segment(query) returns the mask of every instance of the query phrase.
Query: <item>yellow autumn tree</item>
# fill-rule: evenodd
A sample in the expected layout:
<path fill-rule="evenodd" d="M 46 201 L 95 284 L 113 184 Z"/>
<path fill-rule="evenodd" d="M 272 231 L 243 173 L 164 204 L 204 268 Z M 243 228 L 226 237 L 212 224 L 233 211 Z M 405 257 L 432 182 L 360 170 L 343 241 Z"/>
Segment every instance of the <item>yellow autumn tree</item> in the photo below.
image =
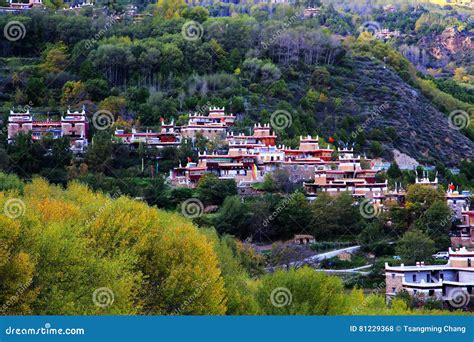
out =
<path fill-rule="evenodd" d="M 40 65 L 41 69 L 45 72 L 52 73 L 59 73 L 65 71 L 71 62 L 70 63 L 70 58 L 67 51 L 67 46 L 62 42 L 56 43 L 58 44 L 48 46 L 43 54 L 43 58 L 44 62 Z"/>
<path fill-rule="evenodd" d="M 158 0 L 157 4 L 156 5 L 156 13 L 161 17 L 165 17 L 163 18 L 169 19 L 177 17 L 180 17 L 183 11 L 187 8 L 186 4 L 184 0 Z"/>
<path fill-rule="evenodd" d="M 62 90 L 63 94 L 60 102 L 64 105 L 74 105 L 85 99 L 87 95 L 86 89 L 84 83 L 81 81 L 67 81 L 64 85 Z"/>
<path fill-rule="evenodd" d="M 37 178 L 23 187 L 22 193 L 12 189 L 0 194 L 0 202 L 2 206 L 10 199 L 15 199 L 21 208 L 14 212 L 14 218 L 0 215 L 0 280 L 0 308 L 26 282 L 31 281 L 30 297 L 22 297 L 10 311 L 37 314 L 223 314 L 227 312 L 224 282 L 212 242 L 188 220 L 178 214 L 165 212 L 124 196 L 119 193 L 110 196 L 90 191 L 86 186 L 73 182 L 66 189 L 48 184 L 45 180 Z"/>
<path fill-rule="evenodd" d="M 35 266 L 31 256 L 20 248 L 18 242 L 20 235 L 20 224 L 15 220 L 4 215 L 0 215 L 0 315 L 25 314 L 32 314 L 31 305 L 35 300 L 37 293 L 33 279 L 33 275 Z M 6 198 L 2 193 L 0 200 L 3 208 L 8 200 L 13 200 L 13 198 Z"/>

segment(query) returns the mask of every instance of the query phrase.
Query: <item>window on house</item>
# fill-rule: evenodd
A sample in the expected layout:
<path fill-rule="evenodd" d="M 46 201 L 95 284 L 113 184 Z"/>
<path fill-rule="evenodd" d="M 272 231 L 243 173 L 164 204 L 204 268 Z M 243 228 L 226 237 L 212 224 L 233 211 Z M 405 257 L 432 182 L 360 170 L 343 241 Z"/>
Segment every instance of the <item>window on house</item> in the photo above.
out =
<path fill-rule="evenodd" d="M 396 274 L 392 273 L 392 279 L 395 279 L 395 275 Z"/>
<path fill-rule="evenodd" d="M 429 290 L 429 296 L 433 296 L 434 294 L 434 290 Z"/>
<path fill-rule="evenodd" d="M 468 258 L 467 263 L 468 263 L 468 267 L 471 267 L 471 260 L 472 259 Z"/>
<path fill-rule="evenodd" d="M 396 294 L 394 293 L 396 293 L 396 289 L 394 286 L 392 289 L 392 293 Z"/>
<path fill-rule="evenodd" d="M 431 276 L 432 275 L 428 274 L 426 276 L 426 282 L 430 283 L 431 281 Z"/>
<path fill-rule="evenodd" d="M 412 276 L 412 281 L 415 282 L 416 282 L 416 278 L 417 278 L 415 274 L 413 275 Z"/>
<path fill-rule="evenodd" d="M 444 278 L 444 274 L 442 273 L 440 273 L 440 279 L 443 280 Z"/>

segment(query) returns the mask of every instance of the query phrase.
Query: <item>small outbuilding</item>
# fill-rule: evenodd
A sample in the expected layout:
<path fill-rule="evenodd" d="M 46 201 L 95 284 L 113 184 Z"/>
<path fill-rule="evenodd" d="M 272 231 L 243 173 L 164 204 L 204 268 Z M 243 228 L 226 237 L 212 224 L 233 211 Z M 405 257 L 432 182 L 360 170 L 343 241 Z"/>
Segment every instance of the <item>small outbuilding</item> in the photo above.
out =
<path fill-rule="evenodd" d="M 314 236 L 310 235 L 300 234 L 296 235 L 294 235 L 293 239 L 290 240 L 289 243 L 299 245 L 305 245 L 310 244 L 315 242 L 315 240 Z"/>

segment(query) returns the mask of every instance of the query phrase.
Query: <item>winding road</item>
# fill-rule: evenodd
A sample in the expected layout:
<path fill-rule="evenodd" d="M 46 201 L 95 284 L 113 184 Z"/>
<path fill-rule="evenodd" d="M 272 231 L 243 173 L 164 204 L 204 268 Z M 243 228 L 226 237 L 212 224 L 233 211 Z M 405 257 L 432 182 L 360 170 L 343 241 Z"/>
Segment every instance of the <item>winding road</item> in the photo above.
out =
<path fill-rule="evenodd" d="M 327 252 L 319 254 L 313 255 L 304 259 L 297 261 L 289 263 L 289 266 L 292 267 L 310 263 L 315 263 L 327 259 L 334 257 L 343 252 L 346 252 L 353 253 L 359 250 L 360 246 L 358 244 L 357 246 L 353 246 L 340 249 Z"/>

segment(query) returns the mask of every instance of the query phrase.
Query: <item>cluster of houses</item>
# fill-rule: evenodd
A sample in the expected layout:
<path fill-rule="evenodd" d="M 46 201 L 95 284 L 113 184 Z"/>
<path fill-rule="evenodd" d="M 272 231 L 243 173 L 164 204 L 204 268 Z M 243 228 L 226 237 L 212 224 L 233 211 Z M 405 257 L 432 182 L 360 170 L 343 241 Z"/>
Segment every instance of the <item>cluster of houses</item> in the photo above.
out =
<path fill-rule="evenodd" d="M 375 37 L 378 39 L 383 40 L 385 41 L 393 38 L 397 38 L 401 36 L 401 34 L 399 30 L 390 31 L 390 30 L 386 28 L 382 28 L 375 33 Z"/>
<path fill-rule="evenodd" d="M 197 162 L 188 162 L 185 166 L 181 165 L 170 172 L 169 181 L 176 186 L 194 187 L 205 173 L 213 173 L 221 179 L 234 179 L 240 187 L 248 187 L 257 182 L 261 182 L 265 175 L 279 169 L 286 169 L 292 182 L 302 181 L 309 201 L 322 192 L 334 195 L 349 191 L 356 200 L 367 199 L 375 206 L 383 210 L 387 204 L 404 206 L 406 192 L 399 184 L 390 190 L 387 181 L 377 181 L 377 170 L 371 160 L 354 154 L 353 149 L 346 146 L 335 150 L 329 146 L 321 146 L 319 139 L 309 136 L 301 137 L 297 149 L 276 144 L 277 137 L 268 124 L 256 124 L 251 135 L 234 134 L 228 129 L 234 124 L 235 116 L 225 115 L 222 108 L 211 109 L 209 115 L 191 115 L 188 124 L 182 127 L 179 134 L 172 125 L 162 125 L 160 140 L 170 134 L 175 135 L 175 141 L 179 141 L 179 137 L 195 138 L 198 133 L 208 138 L 222 137 L 228 146 L 228 152 L 199 153 Z M 451 234 L 451 244 L 457 248 L 449 250 L 449 260 L 446 265 L 426 265 L 422 261 L 413 266 L 385 266 L 386 282 L 386 295 L 388 300 L 404 289 L 411 295 L 426 298 L 430 297 L 464 305 L 463 300 L 474 295 L 474 253 L 466 249 L 474 247 L 474 211 L 470 210 L 470 193 L 466 191 L 458 192 L 451 183 L 446 194 L 446 200 L 453 213 L 449 220 L 457 221 Z M 437 189 L 438 185 L 438 178 L 430 179 L 425 171 L 420 177 L 416 177 L 416 184 Z M 296 236 L 295 240 L 302 245 L 307 241 Z"/>
<path fill-rule="evenodd" d="M 276 146 L 277 136 L 272 132 L 269 124 L 256 124 L 251 135 L 228 133 L 225 137 L 225 141 L 228 145 L 228 150 L 225 154 L 213 152 L 209 153 L 205 152 L 198 155 L 198 162 L 189 162 L 184 166 L 180 166 L 172 170 L 169 177 L 172 185 L 193 187 L 204 173 L 212 172 L 222 179 L 233 178 L 240 187 L 246 187 L 257 182 L 261 182 L 266 174 L 280 168 L 289 170 L 290 178 L 294 182 L 311 178 L 315 165 L 323 165 L 331 160 L 332 149 L 319 146 L 318 138 L 306 137 L 300 137 L 299 147 L 295 149 L 285 146 Z"/>
<path fill-rule="evenodd" d="M 144 143 L 146 146 L 160 148 L 172 146 L 178 146 L 185 137 L 194 140 L 200 133 L 205 139 L 210 139 L 225 136 L 235 121 L 236 117 L 232 114 L 226 115 L 224 108 L 214 107 L 210 107 L 208 115 L 200 113 L 190 114 L 188 124 L 183 126 L 175 126 L 173 119 L 169 124 L 165 123 L 164 119 L 161 119 L 161 130 L 158 132 L 153 132 L 148 130 L 144 132 L 138 132 L 134 129 L 128 133 L 121 129 L 115 130 L 115 137 L 122 143 L 133 147 Z"/>

